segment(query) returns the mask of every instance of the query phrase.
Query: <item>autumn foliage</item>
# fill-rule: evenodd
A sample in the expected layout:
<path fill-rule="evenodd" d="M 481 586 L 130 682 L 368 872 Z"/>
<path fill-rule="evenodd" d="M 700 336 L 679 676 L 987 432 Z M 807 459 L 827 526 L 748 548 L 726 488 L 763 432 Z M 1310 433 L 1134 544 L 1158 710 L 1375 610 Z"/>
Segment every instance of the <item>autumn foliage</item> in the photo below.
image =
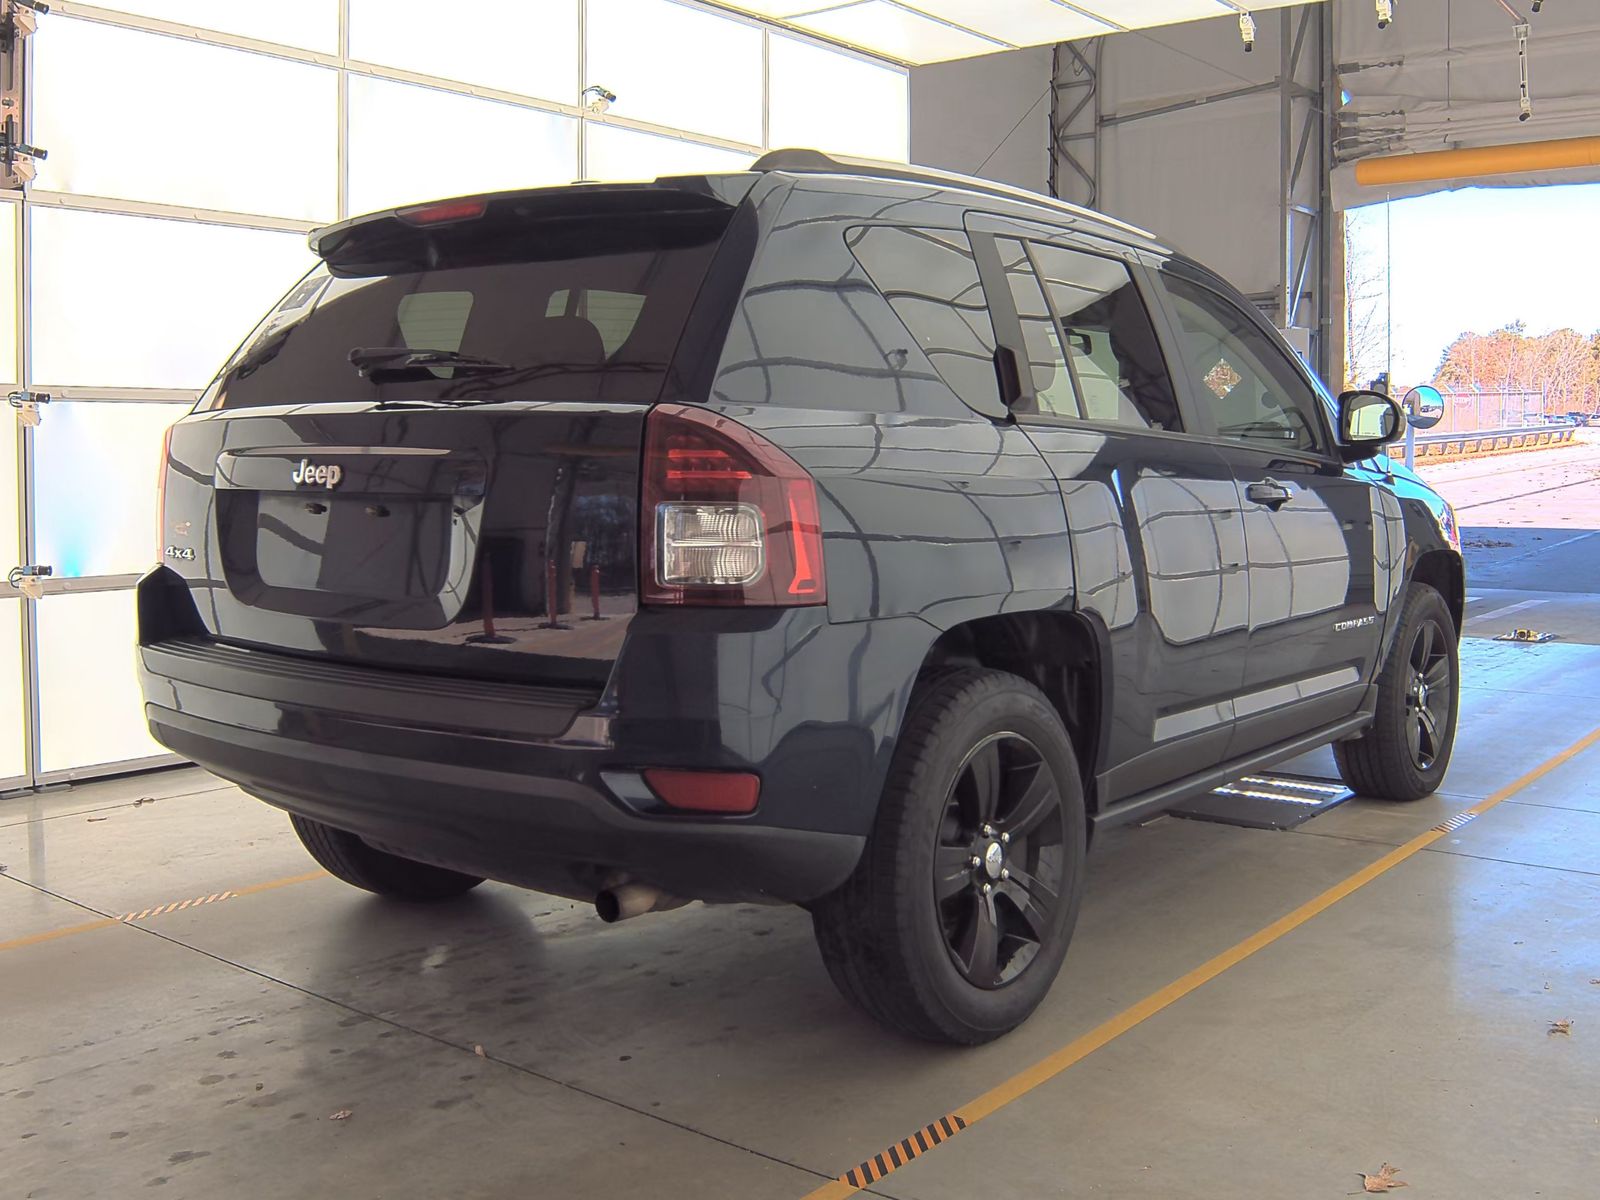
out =
<path fill-rule="evenodd" d="M 1538 336 L 1528 336 L 1521 322 L 1484 334 L 1463 332 L 1446 348 L 1433 382 L 1447 392 L 1521 392 L 1544 393 L 1546 413 L 1600 412 L 1600 331 L 1587 337 L 1571 329 L 1562 329 Z"/>

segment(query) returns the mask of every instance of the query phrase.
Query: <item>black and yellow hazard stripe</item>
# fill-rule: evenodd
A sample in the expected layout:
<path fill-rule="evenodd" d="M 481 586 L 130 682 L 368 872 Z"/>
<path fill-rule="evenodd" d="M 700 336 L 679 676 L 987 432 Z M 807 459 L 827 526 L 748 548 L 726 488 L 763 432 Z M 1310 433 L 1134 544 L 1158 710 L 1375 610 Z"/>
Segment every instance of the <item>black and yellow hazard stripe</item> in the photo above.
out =
<path fill-rule="evenodd" d="M 842 1175 L 839 1181 L 855 1188 L 863 1188 L 882 1178 L 966 1128 L 968 1123 L 959 1115 L 950 1114 L 928 1125 L 911 1136 L 890 1147 Z"/>

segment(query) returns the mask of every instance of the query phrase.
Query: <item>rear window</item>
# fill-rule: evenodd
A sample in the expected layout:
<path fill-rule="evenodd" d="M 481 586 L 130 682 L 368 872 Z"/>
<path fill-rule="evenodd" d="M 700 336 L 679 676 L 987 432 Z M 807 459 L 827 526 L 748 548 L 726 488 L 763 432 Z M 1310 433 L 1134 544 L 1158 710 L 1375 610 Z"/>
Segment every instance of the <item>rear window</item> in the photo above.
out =
<path fill-rule="evenodd" d="M 223 367 L 212 403 L 222 408 L 366 401 L 593 401 L 647 403 L 655 401 L 731 210 L 528 221 L 509 235 L 503 225 L 485 228 L 481 238 L 458 226 L 446 241 L 418 231 L 403 245 L 404 232 L 383 244 L 383 259 L 368 271 L 349 259 L 318 267 L 291 290 Z"/>

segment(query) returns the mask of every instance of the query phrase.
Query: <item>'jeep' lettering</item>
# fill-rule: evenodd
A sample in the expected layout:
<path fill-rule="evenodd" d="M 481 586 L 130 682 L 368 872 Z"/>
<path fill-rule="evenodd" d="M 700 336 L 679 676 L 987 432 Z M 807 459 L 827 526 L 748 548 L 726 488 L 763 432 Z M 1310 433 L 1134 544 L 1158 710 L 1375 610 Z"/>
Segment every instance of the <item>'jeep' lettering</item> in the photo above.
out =
<path fill-rule="evenodd" d="M 311 465 L 308 460 L 303 459 L 290 477 L 297 486 L 323 486 L 329 489 L 335 488 L 342 478 L 342 468 L 337 465 Z"/>

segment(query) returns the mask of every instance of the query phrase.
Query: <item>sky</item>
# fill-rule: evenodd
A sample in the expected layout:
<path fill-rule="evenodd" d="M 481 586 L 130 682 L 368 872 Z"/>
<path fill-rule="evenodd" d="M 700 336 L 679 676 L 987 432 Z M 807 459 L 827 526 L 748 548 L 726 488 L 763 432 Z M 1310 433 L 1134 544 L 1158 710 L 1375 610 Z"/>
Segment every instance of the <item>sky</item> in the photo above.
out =
<path fill-rule="evenodd" d="M 1517 320 L 1525 321 L 1530 335 L 1570 326 L 1585 335 L 1600 331 L 1600 184 L 1515 188 L 1472 188 L 1391 202 L 1394 379 L 1413 382 L 1430 379 L 1447 345 L 1463 331 L 1485 333 Z M 1380 203 L 1348 213 L 1352 249 L 1366 251 L 1380 272 L 1385 264 L 1385 206 Z"/>

